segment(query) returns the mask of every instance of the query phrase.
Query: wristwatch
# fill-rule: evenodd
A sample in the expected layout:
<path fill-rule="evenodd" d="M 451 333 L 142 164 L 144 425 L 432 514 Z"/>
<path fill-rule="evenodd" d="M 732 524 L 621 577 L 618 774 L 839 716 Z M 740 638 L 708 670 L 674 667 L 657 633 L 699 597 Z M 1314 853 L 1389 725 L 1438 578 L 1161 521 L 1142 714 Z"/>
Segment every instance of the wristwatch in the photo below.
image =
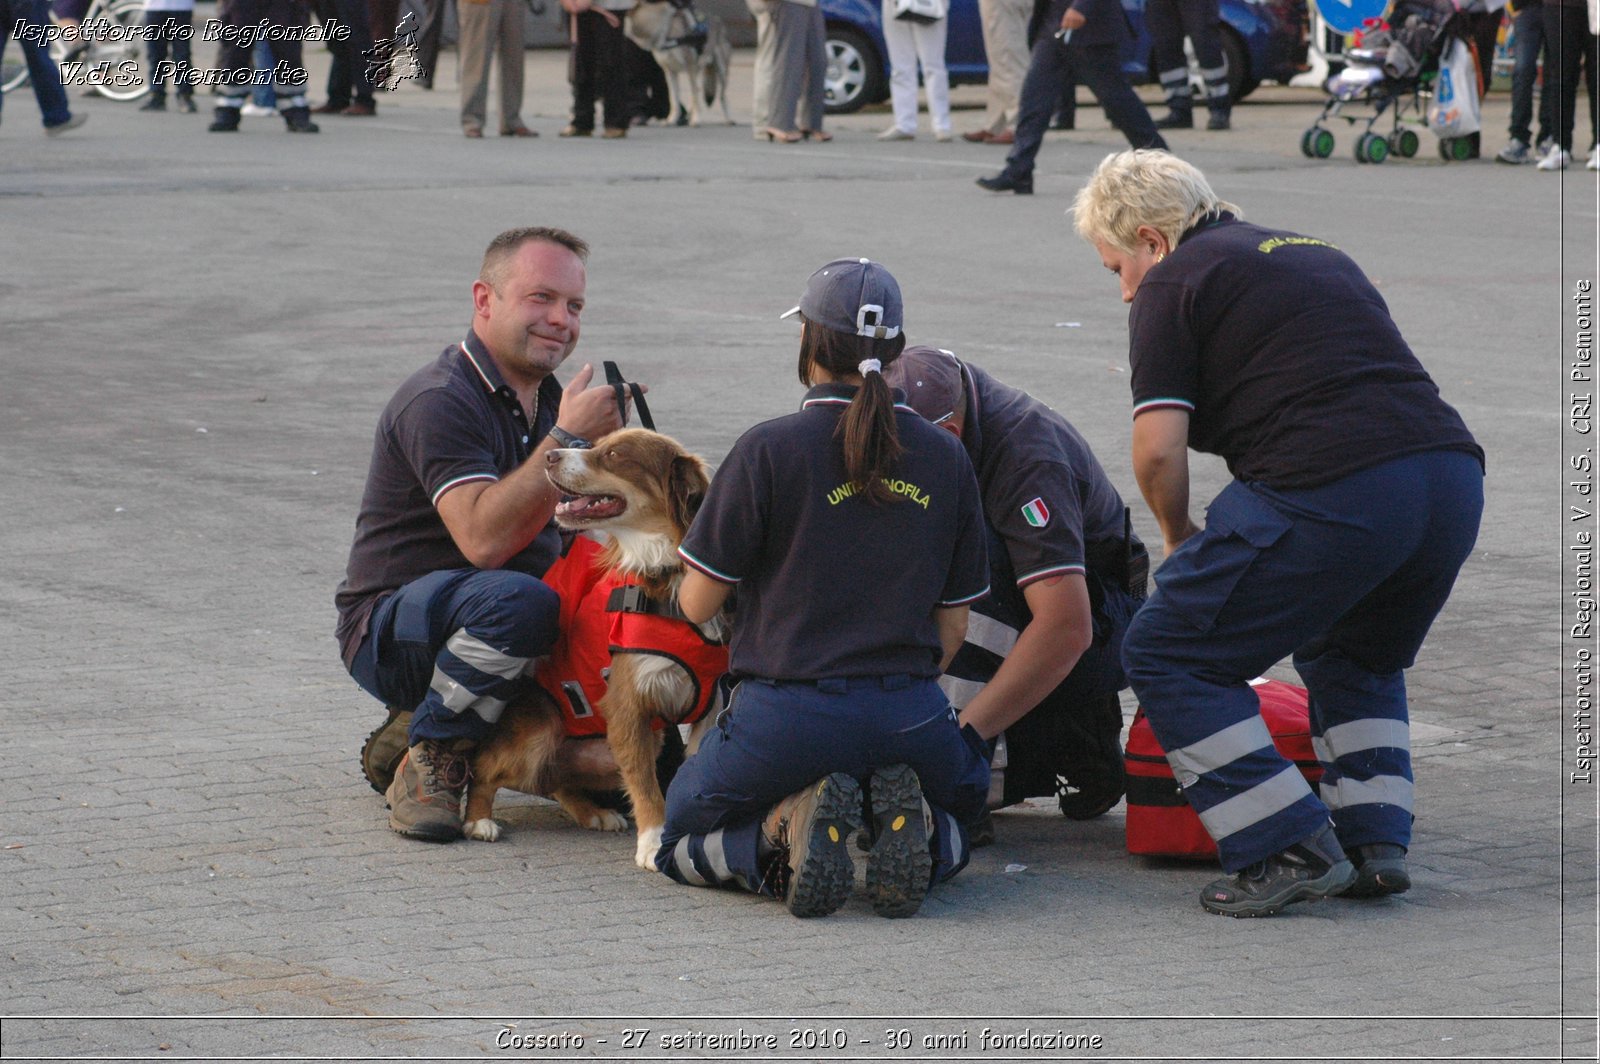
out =
<path fill-rule="evenodd" d="M 549 431 L 548 435 L 556 441 L 562 448 L 573 449 L 592 449 L 592 442 L 563 429 L 558 426 L 554 426 Z"/>

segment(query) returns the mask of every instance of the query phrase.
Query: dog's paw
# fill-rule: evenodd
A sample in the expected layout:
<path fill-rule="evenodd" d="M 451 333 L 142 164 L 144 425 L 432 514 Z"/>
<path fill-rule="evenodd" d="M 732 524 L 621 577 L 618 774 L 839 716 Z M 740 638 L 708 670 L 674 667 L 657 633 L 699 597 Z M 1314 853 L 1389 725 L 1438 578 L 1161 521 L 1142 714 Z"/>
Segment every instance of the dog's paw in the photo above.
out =
<path fill-rule="evenodd" d="M 636 863 L 640 868 L 651 871 L 656 871 L 655 857 L 660 848 L 662 839 L 662 828 L 655 827 L 642 830 L 638 835 L 635 854 Z"/>
<path fill-rule="evenodd" d="M 621 814 L 611 810 L 599 810 L 580 825 L 589 830 L 604 831 L 623 831 L 627 829 L 628 821 Z"/>
<path fill-rule="evenodd" d="M 501 831 L 497 822 L 491 818 L 485 818 L 480 820 L 467 821 L 463 826 L 463 834 L 466 838 L 489 842 L 497 841 Z"/>

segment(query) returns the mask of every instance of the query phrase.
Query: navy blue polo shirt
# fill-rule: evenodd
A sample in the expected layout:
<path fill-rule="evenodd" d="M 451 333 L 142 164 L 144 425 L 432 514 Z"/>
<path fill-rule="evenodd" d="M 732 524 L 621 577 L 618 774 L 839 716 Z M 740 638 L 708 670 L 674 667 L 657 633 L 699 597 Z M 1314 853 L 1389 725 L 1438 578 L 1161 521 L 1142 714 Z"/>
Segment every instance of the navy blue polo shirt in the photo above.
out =
<path fill-rule="evenodd" d="M 435 361 L 416 372 L 397 391 L 380 418 L 345 578 L 335 594 L 339 617 L 336 633 L 347 665 L 364 639 L 371 613 L 382 596 L 434 571 L 471 568 L 436 511 L 437 501 L 455 486 L 476 481 L 495 481 L 519 467 L 555 423 L 562 391 L 554 376 L 546 377 L 539 386 L 537 411 L 531 427 L 515 392 L 505 383 L 482 341 L 470 332 L 465 342 L 448 347 Z M 501 568 L 542 577 L 559 553 L 559 530 L 553 521 Z"/>
<path fill-rule="evenodd" d="M 1030 394 L 1002 383 L 977 366 L 962 363 L 966 400 L 963 441 L 977 471 L 987 520 L 1006 545 L 1018 586 L 1069 573 L 1085 574 L 1089 544 L 1123 541 L 1125 504 L 1083 437 L 1066 419 Z"/>
<path fill-rule="evenodd" d="M 1311 488 L 1405 455 L 1434 450 L 1463 450 L 1483 461 L 1483 451 L 1402 338 L 1381 296 L 1351 259 L 1326 241 L 1251 225 L 1221 211 L 1186 231 L 1175 250 L 1149 269 L 1137 291 L 1130 310 L 1130 363 L 1135 414 L 1166 407 L 1190 411 L 1189 447 L 1223 456 L 1234 477 L 1280 489 Z"/>
<path fill-rule="evenodd" d="M 735 673 L 789 681 L 891 674 L 936 677 L 941 651 L 933 609 L 969 604 L 988 592 L 988 569 L 980 497 L 974 473 L 958 441 L 900 403 L 894 410 L 903 454 L 888 484 L 896 497 L 892 503 L 875 503 L 849 483 L 837 428 L 856 388 L 831 383 L 810 389 L 799 412 L 754 426 L 737 441 L 720 467 L 679 553 L 690 566 L 716 580 L 739 585 L 730 665 Z"/>

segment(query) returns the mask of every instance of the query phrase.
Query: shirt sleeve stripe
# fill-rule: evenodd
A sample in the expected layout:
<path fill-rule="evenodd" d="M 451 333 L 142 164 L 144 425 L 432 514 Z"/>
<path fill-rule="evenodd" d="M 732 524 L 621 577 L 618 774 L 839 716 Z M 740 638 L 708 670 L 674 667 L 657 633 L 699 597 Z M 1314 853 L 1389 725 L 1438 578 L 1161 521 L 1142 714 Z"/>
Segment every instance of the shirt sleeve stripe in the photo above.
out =
<path fill-rule="evenodd" d="M 1175 408 L 1184 409 L 1192 412 L 1195 408 L 1193 403 L 1185 399 L 1174 397 L 1158 397 L 1136 403 L 1133 409 L 1133 416 L 1136 417 L 1147 410 L 1165 408 Z"/>
<path fill-rule="evenodd" d="M 1086 574 L 1086 567 L 1082 564 L 1067 564 L 1048 567 L 1018 576 L 1016 582 L 1019 588 L 1026 585 L 1051 576 L 1068 574 L 1073 573 Z"/>
<path fill-rule="evenodd" d="M 946 601 L 942 601 L 937 605 L 942 608 L 958 606 L 968 604 L 984 597 L 990 593 L 990 588 L 987 584 L 982 590 L 974 594 L 954 600 Z"/>
<path fill-rule="evenodd" d="M 724 573 L 696 558 L 680 547 L 678 552 L 685 562 L 698 571 L 711 578 L 723 583 L 734 584 L 740 582 L 741 578 Z"/>
<path fill-rule="evenodd" d="M 431 499 L 432 504 L 436 506 L 439 499 L 448 491 L 462 484 L 475 481 L 499 481 L 499 476 L 492 474 L 481 473 L 467 475 L 455 478 L 445 483 L 436 490 Z"/>

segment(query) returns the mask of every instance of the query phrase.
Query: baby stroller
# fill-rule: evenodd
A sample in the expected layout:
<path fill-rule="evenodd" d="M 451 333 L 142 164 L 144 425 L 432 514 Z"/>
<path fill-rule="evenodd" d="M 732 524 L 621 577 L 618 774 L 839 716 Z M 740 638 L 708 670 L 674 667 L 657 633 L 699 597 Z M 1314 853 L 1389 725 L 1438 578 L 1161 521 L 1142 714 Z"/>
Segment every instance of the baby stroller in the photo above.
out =
<path fill-rule="evenodd" d="M 1451 43 L 1459 37 L 1457 7 L 1449 0 L 1396 0 L 1387 20 L 1370 18 L 1345 49 L 1346 66 L 1325 84 L 1329 97 L 1318 120 L 1302 134 L 1301 149 L 1307 158 L 1330 158 L 1334 149 L 1334 134 L 1322 124 L 1338 117 L 1353 125 L 1365 123 L 1356 141 L 1354 155 L 1360 163 L 1381 164 L 1392 152 L 1408 159 L 1417 153 L 1421 140 L 1416 130 L 1402 125 L 1425 125 L 1425 100 L 1433 98 L 1443 56 Z M 1471 149 L 1469 137 L 1440 137 L 1439 152 L 1446 161 L 1467 159 Z M 1387 137 L 1372 128 L 1387 112 L 1393 124 Z M 1451 79 L 1450 92 L 1476 94 L 1477 84 L 1455 85 Z M 1346 109 L 1360 109 L 1371 113 L 1345 114 Z"/>

